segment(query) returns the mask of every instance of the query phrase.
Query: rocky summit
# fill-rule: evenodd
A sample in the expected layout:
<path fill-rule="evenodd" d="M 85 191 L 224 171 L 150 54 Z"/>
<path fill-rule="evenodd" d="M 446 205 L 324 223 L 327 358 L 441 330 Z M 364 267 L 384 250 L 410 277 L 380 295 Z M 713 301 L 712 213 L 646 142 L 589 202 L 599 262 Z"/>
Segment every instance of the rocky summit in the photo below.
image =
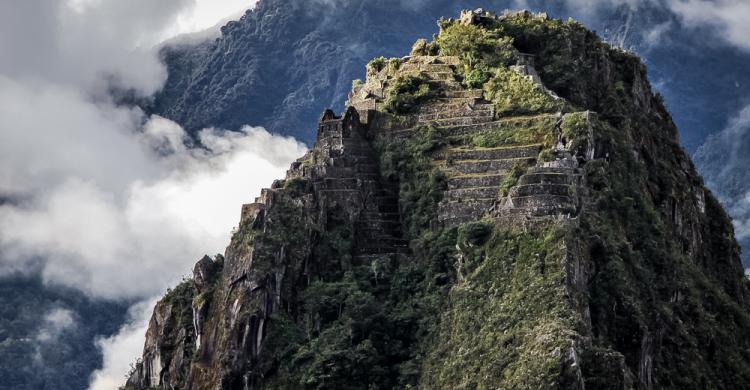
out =
<path fill-rule="evenodd" d="M 635 55 L 609 46 L 580 24 L 525 12 L 494 13 L 478 10 L 463 12 L 459 19 L 441 19 L 435 39 L 416 42 L 408 58 L 376 58 L 367 65 L 367 79 L 354 82 L 346 111 L 339 116 L 328 109 L 320 118 L 315 146 L 254 202 L 243 206 L 240 223 L 224 255 L 200 259 L 192 277 L 168 292 L 154 309 L 143 352 L 124 388 L 130 389 L 750 389 L 750 296 L 731 222 L 680 146 L 676 129 L 659 95 L 653 95 L 644 66 Z"/>

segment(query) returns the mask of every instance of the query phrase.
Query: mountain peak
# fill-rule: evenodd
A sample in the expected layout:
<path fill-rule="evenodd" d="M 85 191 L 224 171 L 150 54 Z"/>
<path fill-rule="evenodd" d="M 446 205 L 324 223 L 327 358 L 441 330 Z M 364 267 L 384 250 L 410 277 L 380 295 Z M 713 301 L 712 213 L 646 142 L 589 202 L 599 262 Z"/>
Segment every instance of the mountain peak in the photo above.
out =
<path fill-rule="evenodd" d="M 243 206 L 240 224 L 223 258 L 200 260 L 195 276 L 170 292 L 155 308 L 142 357 L 125 388 L 252 389 L 266 388 L 365 389 L 416 388 L 742 388 L 750 386 L 750 373 L 744 352 L 750 342 L 748 292 L 731 223 L 679 145 L 676 129 L 659 96 L 652 93 L 643 63 L 634 55 L 609 46 L 580 24 L 521 11 L 499 15 L 477 9 L 462 13 L 458 20 L 440 19 L 440 31 L 433 41 L 418 41 L 407 58 L 375 58 L 366 67 L 367 80 L 354 82 L 347 110 L 339 116 L 329 109 L 319 117 L 315 146 L 254 202 Z"/>

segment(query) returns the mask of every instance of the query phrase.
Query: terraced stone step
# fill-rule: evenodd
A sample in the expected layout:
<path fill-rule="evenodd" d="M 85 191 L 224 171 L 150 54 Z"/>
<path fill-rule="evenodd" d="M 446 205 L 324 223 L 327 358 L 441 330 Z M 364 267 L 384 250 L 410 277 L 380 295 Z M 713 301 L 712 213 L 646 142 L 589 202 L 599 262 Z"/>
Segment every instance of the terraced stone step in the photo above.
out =
<path fill-rule="evenodd" d="M 415 71 L 436 72 L 454 72 L 455 66 L 449 64 L 437 63 L 426 63 L 408 62 L 403 64 L 399 68 L 399 70 L 405 72 Z"/>
<path fill-rule="evenodd" d="M 329 169 L 325 171 L 328 178 L 337 179 L 356 177 L 361 180 L 370 181 L 378 181 L 380 178 L 380 174 L 377 172 L 360 172 L 352 168 L 337 168 L 333 169 Z"/>
<path fill-rule="evenodd" d="M 473 174 L 469 175 L 464 175 L 454 176 L 448 179 L 448 189 L 454 189 L 472 187 L 484 187 L 499 186 L 503 181 L 506 175 L 498 174 Z"/>
<path fill-rule="evenodd" d="M 519 185 L 512 188 L 509 195 L 512 197 L 537 196 L 549 195 L 570 197 L 574 196 L 574 190 L 570 185 L 560 184 L 527 184 L 523 185 Z"/>
<path fill-rule="evenodd" d="M 431 100 L 432 103 L 447 104 L 476 104 L 481 103 L 486 101 L 482 98 L 470 97 L 454 97 L 438 96 Z"/>
<path fill-rule="evenodd" d="M 489 187 L 472 187 L 466 188 L 450 189 L 447 191 L 446 198 L 450 201 L 479 199 L 496 198 L 499 193 L 499 186 L 491 186 Z"/>
<path fill-rule="evenodd" d="M 577 175 L 581 175 L 576 168 L 558 167 L 531 167 L 527 173 L 528 174 L 556 174 Z"/>
<path fill-rule="evenodd" d="M 379 174 L 380 171 L 378 166 L 375 164 L 356 164 L 355 168 L 358 173 L 374 173 Z"/>
<path fill-rule="evenodd" d="M 447 78 L 441 79 L 428 79 L 427 82 L 430 86 L 432 90 L 439 92 L 438 95 L 444 94 L 449 91 L 460 91 L 465 90 L 465 86 L 455 79 Z"/>
<path fill-rule="evenodd" d="M 528 121 L 547 120 L 552 116 L 548 115 L 545 115 L 543 116 L 519 117 L 505 118 L 484 123 L 461 125 L 450 125 L 438 126 L 438 127 L 447 131 L 451 136 L 456 136 L 472 134 L 477 134 L 488 131 L 498 130 L 508 126 L 512 126 L 515 122 L 524 120 Z M 413 127 L 405 129 L 394 131 L 394 136 L 399 137 L 407 137 L 419 127 Z M 554 124 L 550 124 L 550 131 L 554 131 Z M 522 125 L 517 126 L 522 127 Z"/>
<path fill-rule="evenodd" d="M 356 179 L 348 178 L 334 179 L 336 178 L 326 178 L 325 180 L 321 180 L 313 183 L 313 187 L 318 191 L 329 190 L 341 190 L 354 189 L 358 188 L 358 184 Z"/>
<path fill-rule="evenodd" d="M 441 64 L 460 65 L 461 61 L 459 57 L 455 56 L 409 56 L 406 63 L 432 64 Z"/>
<path fill-rule="evenodd" d="M 435 121 L 473 117 L 486 119 L 490 122 L 494 117 L 494 111 L 490 109 L 467 109 L 463 110 L 446 110 L 438 112 L 415 115 L 416 120 L 425 122 L 428 121 Z"/>
<path fill-rule="evenodd" d="M 501 204 L 501 208 L 507 209 L 508 208 L 523 208 L 546 207 L 551 207 L 555 208 L 562 207 L 568 207 L 575 206 L 575 200 L 569 196 L 551 195 L 543 194 L 545 195 L 536 195 L 512 197 L 505 198 Z"/>
<path fill-rule="evenodd" d="M 348 152 L 351 152 L 356 154 L 360 154 L 371 155 L 373 152 L 373 148 L 368 144 L 364 144 L 357 142 L 349 142 L 345 138 L 342 143 L 343 148 Z"/>
<path fill-rule="evenodd" d="M 578 184 L 580 182 L 581 176 L 577 174 L 563 173 L 557 173 L 544 172 L 540 173 L 527 173 L 520 178 L 518 183 L 519 185 L 542 184 L 549 184 L 572 185 Z M 532 168 L 531 171 L 536 170 Z"/>
<path fill-rule="evenodd" d="M 483 116 L 471 116 L 455 117 L 425 121 L 435 126 L 440 127 L 446 127 L 463 126 L 483 124 L 488 123 L 493 121 L 493 117 L 485 115 Z"/>
<path fill-rule="evenodd" d="M 394 198 L 397 202 L 399 191 L 399 186 L 394 183 L 386 182 L 384 185 L 382 182 L 380 187 L 372 193 L 372 196 L 381 197 L 387 197 Z"/>
<path fill-rule="evenodd" d="M 510 147 L 486 148 L 456 148 L 450 149 L 438 155 L 441 159 L 450 158 L 454 160 L 479 160 L 502 159 L 525 158 L 537 158 L 541 148 L 538 144 L 531 145 Z"/>
<path fill-rule="evenodd" d="M 428 104 L 421 105 L 416 111 L 417 114 L 429 114 L 457 111 L 494 111 L 494 105 L 490 103 L 485 103 L 477 102 L 471 103 L 462 101 L 454 102 L 450 101 L 438 101 Z"/>
<path fill-rule="evenodd" d="M 510 170 L 517 163 L 532 163 L 534 159 L 526 158 L 520 158 L 518 159 L 479 160 L 462 160 L 443 166 L 447 169 L 465 174 L 488 173 L 495 172 L 493 173 L 503 174 Z"/>
<path fill-rule="evenodd" d="M 494 211 L 493 213 L 493 217 L 498 218 L 509 218 L 516 219 L 520 218 L 524 219 L 565 215 L 575 215 L 577 211 L 576 207 L 569 205 L 564 207 L 554 206 L 546 206 L 523 208 L 509 208 L 505 209 L 501 208 Z"/>
<path fill-rule="evenodd" d="M 486 199 L 474 199 L 467 201 L 444 201 L 439 204 L 438 209 L 438 217 L 439 221 L 448 224 L 453 224 L 478 220 L 489 213 L 491 209 L 495 204 L 496 198 L 488 198 Z"/>
<path fill-rule="evenodd" d="M 365 160 L 375 160 L 375 152 L 370 148 L 365 149 L 358 147 L 346 147 L 345 145 L 343 154 L 349 159 L 355 159 L 360 161 Z"/>
<path fill-rule="evenodd" d="M 448 98 L 473 98 L 478 99 L 483 97 L 484 95 L 483 93 L 484 91 L 480 89 L 471 89 L 469 90 L 464 89 L 460 90 L 450 90 L 444 92 L 444 96 Z"/>
<path fill-rule="evenodd" d="M 431 80 L 444 81 L 442 80 L 449 81 L 455 80 L 456 75 L 451 68 L 447 71 L 427 71 L 423 69 L 411 70 L 402 70 L 403 68 L 399 70 L 399 76 L 413 76 L 418 77 L 425 76 Z"/>
<path fill-rule="evenodd" d="M 380 171 L 377 164 L 348 161 L 341 159 L 334 159 L 334 165 L 328 171 L 332 173 L 339 171 L 343 173 L 350 173 L 344 177 L 358 177 L 358 174 L 363 174 L 378 175 Z M 342 176 L 333 176 L 337 178 Z"/>

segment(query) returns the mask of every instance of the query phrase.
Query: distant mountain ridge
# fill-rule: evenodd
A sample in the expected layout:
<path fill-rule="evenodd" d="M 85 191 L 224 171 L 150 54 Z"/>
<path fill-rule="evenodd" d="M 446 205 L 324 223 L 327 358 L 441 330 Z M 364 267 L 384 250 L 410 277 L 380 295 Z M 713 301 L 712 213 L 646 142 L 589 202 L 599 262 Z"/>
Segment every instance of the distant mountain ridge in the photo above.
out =
<path fill-rule="evenodd" d="M 465 8 L 508 9 L 517 5 L 511 0 L 460 1 L 456 0 L 410 1 L 402 0 L 364 1 L 314 0 L 260 0 L 255 8 L 248 11 L 240 20 L 227 23 L 218 39 L 198 44 L 185 44 L 166 47 L 162 54 L 169 71 L 167 83 L 147 110 L 177 121 L 191 131 L 212 126 L 235 130 L 244 125 L 262 126 L 275 133 L 293 136 L 311 145 L 315 130 L 309 126 L 323 107 L 343 108 L 351 79 L 363 79 L 362 65 L 377 55 L 396 57 L 406 55 L 404 48 L 418 38 L 431 38 L 435 20 L 442 15 L 452 15 Z M 590 25 L 609 41 L 635 51 L 646 59 L 653 80 L 659 87 L 682 132 L 682 140 L 689 151 L 694 151 L 708 134 L 719 131 L 747 97 L 734 84 L 750 85 L 750 74 L 738 71 L 750 59 L 750 55 L 716 43 L 716 39 L 699 30 L 679 29 L 679 23 L 663 1 L 634 2 L 614 7 L 581 8 L 563 1 L 529 0 L 524 3 L 532 9 L 541 10 L 558 17 L 576 16 Z M 688 78 L 675 78 L 675 75 L 701 75 L 687 82 Z M 714 70 L 705 72 L 708 65 Z"/>

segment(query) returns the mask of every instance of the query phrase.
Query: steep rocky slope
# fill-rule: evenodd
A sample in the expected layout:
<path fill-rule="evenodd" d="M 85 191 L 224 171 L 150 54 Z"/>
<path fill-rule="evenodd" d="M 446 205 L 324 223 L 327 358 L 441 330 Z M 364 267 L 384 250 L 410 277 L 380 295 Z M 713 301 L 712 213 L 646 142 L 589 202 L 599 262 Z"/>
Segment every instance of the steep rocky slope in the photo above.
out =
<path fill-rule="evenodd" d="M 733 119 L 725 130 L 709 137 L 706 141 L 697 151 L 694 157 L 697 165 L 701 172 L 706 178 L 708 186 L 715 190 L 717 196 L 733 218 L 735 224 L 738 228 L 737 236 L 743 248 L 743 260 L 746 267 L 750 266 L 750 232 L 750 169 L 750 156 L 747 152 L 750 148 L 750 132 L 747 131 L 750 126 L 750 108 L 745 108 L 737 118 Z"/>
<path fill-rule="evenodd" d="M 346 112 L 340 117 L 327 110 L 320 118 L 315 146 L 254 202 L 243 206 L 240 225 L 224 255 L 199 260 L 192 278 L 172 290 L 156 305 L 142 355 L 125 388 L 254 389 L 368 389 L 409 388 L 734 389 L 750 387 L 750 320 L 749 293 L 731 223 L 679 145 L 677 131 L 659 96 L 652 94 L 643 64 L 635 56 L 608 46 L 581 25 L 523 12 L 502 15 L 468 12 L 457 20 L 440 20 L 441 32 L 433 42 L 417 41 L 409 58 L 375 59 L 368 65 L 366 81 L 355 82 Z"/>

